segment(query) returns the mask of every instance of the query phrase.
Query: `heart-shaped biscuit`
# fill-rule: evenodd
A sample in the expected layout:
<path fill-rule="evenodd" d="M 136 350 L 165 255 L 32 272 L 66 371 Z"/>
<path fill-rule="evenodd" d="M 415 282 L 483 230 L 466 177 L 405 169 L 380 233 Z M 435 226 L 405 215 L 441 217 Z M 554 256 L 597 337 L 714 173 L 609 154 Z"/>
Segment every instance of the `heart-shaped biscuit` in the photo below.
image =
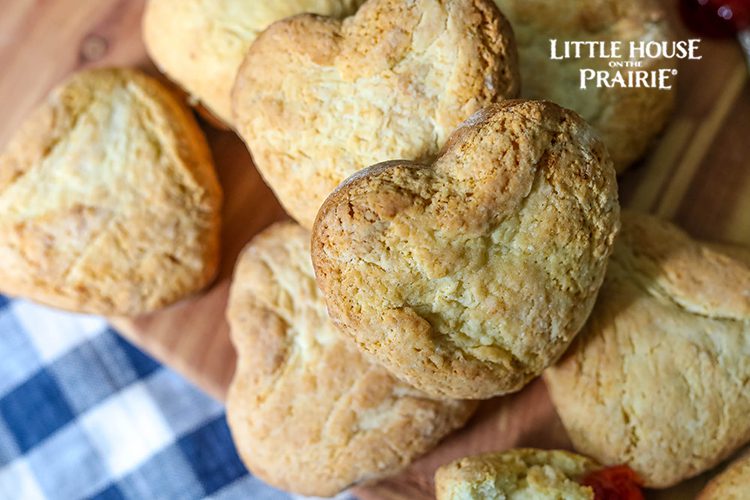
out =
<path fill-rule="evenodd" d="M 663 2 L 656 0 L 577 0 L 569 3 L 557 0 L 494 0 L 511 22 L 517 40 L 524 97 L 550 100 L 577 112 L 591 124 L 607 147 L 617 171 L 622 172 L 642 155 L 667 122 L 674 107 L 676 86 L 669 89 L 596 85 L 596 80 L 587 80 L 585 89 L 581 89 L 581 70 L 605 71 L 611 81 L 616 72 L 672 70 L 676 68 L 676 59 L 640 57 L 636 50 L 633 59 L 641 66 L 628 68 L 610 67 L 610 63 L 631 61 L 630 44 L 667 42 L 673 39 Z M 565 54 L 564 43 L 568 41 L 593 41 L 606 44 L 608 55 L 610 42 L 621 42 L 620 58 L 590 57 L 587 48 L 581 50 L 582 57 L 559 58 Z M 554 60 L 551 51 L 551 40 L 557 40 Z M 674 83 L 675 76 L 669 73 L 670 84 Z"/>
<path fill-rule="evenodd" d="M 354 16 L 342 21 L 307 14 L 278 22 L 262 33 L 251 47 L 239 71 L 233 93 L 234 124 L 251 151 L 257 167 L 291 216 L 309 229 L 321 204 L 339 183 L 361 168 L 389 159 L 428 160 L 438 152 L 453 129 L 481 107 L 517 95 L 519 85 L 515 48 L 510 28 L 491 0 L 368 0 Z"/>
<path fill-rule="evenodd" d="M 699 243 L 670 224 L 645 215 L 623 213 L 623 231 L 618 238 L 603 287 L 587 325 L 560 364 L 544 373 L 550 394 L 576 448 L 605 464 L 628 463 L 650 487 L 668 487 L 710 468 L 750 439 L 750 260 L 741 260 L 715 246 Z"/>
<path fill-rule="evenodd" d="M 365 0 L 148 0 L 143 18 L 143 38 L 150 55 L 159 68 L 184 87 L 196 101 L 201 103 L 226 124 L 231 124 L 231 91 L 237 72 L 248 49 L 257 36 L 272 23 L 287 17 L 305 12 L 340 17 L 352 14 Z"/>
<path fill-rule="evenodd" d="M 172 93 L 155 80 L 136 71 L 105 69 L 80 72 L 53 91 L 22 127 L 0 159 L 0 291 L 71 310 L 109 315 L 135 315 L 164 307 L 207 285 L 215 274 L 219 258 L 221 192 L 206 142 L 190 111 Z"/>
<path fill-rule="evenodd" d="M 313 260 L 332 318 L 368 352 L 400 378 L 431 394 L 460 398 L 485 398 L 517 390 L 559 357 L 585 322 L 600 286 L 618 224 L 619 212 L 615 174 L 605 149 L 579 115 L 551 103 L 539 101 L 507 101 L 478 113 L 453 135 L 442 155 L 431 166 L 399 160 L 367 168 L 340 186 L 322 205 L 313 233 Z"/>
<path fill-rule="evenodd" d="M 231 289 L 228 312 L 232 336 L 239 358 L 237 370 L 227 399 L 227 416 L 238 451 L 252 472 L 267 482 L 283 489 L 310 495 L 331 496 L 353 484 L 394 473 L 431 448 L 445 435 L 465 422 L 477 406 L 474 402 L 436 400 L 396 380 L 384 369 L 368 361 L 350 340 L 338 331 L 329 319 L 314 277 L 309 250 L 309 233 L 295 223 L 282 223 L 271 227 L 255 238 L 240 256 Z"/>

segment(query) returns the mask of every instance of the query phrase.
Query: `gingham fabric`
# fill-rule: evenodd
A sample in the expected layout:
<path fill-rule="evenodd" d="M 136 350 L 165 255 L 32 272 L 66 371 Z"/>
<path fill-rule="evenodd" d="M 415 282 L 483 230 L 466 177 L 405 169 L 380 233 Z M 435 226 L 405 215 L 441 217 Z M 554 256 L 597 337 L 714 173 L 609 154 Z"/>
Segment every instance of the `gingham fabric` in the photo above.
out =
<path fill-rule="evenodd" d="M 268 487 L 248 473 L 236 455 L 225 420 L 222 406 L 121 338 L 100 318 L 64 313 L 19 300 L 10 300 L 0 295 L 0 499 L 138 499 L 249 499 L 270 500 L 299 498 Z"/>

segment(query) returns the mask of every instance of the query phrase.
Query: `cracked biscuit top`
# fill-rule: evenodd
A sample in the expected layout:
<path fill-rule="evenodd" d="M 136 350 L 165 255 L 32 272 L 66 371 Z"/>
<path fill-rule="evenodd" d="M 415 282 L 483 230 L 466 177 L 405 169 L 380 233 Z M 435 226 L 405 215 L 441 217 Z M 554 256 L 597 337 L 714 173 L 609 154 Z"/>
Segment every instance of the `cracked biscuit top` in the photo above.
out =
<path fill-rule="evenodd" d="M 558 0 L 494 0 L 512 24 L 518 45 L 523 97 L 550 100 L 577 112 L 592 125 L 608 149 L 617 172 L 621 172 L 642 156 L 654 138 L 664 127 L 674 106 L 676 91 L 651 88 L 598 88 L 590 81 L 586 89 L 580 89 L 580 69 L 589 69 L 606 72 L 610 77 L 619 71 L 650 71 L 676 68 L 676 59 L 642 57 L 634 60 L 640 63 L 639 67 L 609 67 L 610 62 L 630 62 L 630 43 L 672 41 L 672 34 L 664 8 L 658 0 L 579 0 L 562 2 Z M 584 57 L 559 60 L 551 59 L 550 39 L 557 39 L 558 56 L 565 41 L 622 42 L 621 59 L 595 58 Z"/>
<path fill-rule="evenodd" d="M 216 177 L 208 146 L 190 111 L 171 92 L 155 80 L 134 70 L 99 69 L 80 72 L 55 89 L 19 130 L 0 158 L 0 291 L 70 310 L 109 315 L 136 315 L 164 307 L 208 285 L 216 272 L 219 256 L 221 190 Z"/>
<path fill-rule="evenodd" d="M 320 205 L 339 183 L 360 169 L 390 159 L 427 160 L 435 156 L 453 129 L 483 106 L 517 95 L 519 84 L 515 47 L 510 27 L 491 0 L 370 0 L 353 16 L 342 21 L 311 15 L 300 15 L 274 24 L 253 43 L 238 74 L 233 93 L 234 124 L 252 153 L 256 165 L 289 214 L 307 229 L 311 227 Z"/>
<path fill-rule="evenodd" d="M 159 67 L 163 71 L 186 89 L 192 96 L 226 124 L 231 124 L 231 89 L 241 63 L 251 44 L 261 32 L 274 22 L 294 15 L 306 12 L 337 17 L 352 14 L 364 0 L 148 0 L 143 19 L 143 37 L 150 56 Z"/>
<path fill-rule="evenodd" d="M 517 390 L 559 357 L 585 322 L 604 276 L 607 261 L 619 223 L 619 208 L 614 170 L 602 144 L 595 137 L 590 127 L 576 114 L 544 101 L 507 101 L 479 112 L 454 133 L 441 156 L 431 165 L 398 160 L 374 166 L 353 176 L 330 196 L 321 209 L 313 233 L 313 257 L 316 273 L 332 317 L 359 345 L 400 378 L 431 394 L 461 398 L 486 398 Z"/>
<path fill-rule="evenodd" d="M 750 363 L 750 252 L 724 248 L 695 241 L 671 224 L 646 215 L 623 213 L 623 225 L 596 305 L 588 323 L 562 361 L 544 374 L 551 396 L 576 449 L 605 464 L 626 463 L 651 487 L 668 487 L 716 465 L 750 439 Z"/>
<path fill-rule="evenodd" d="M 436 500 L 480 500 L 507 499 L 542 500 L 554 499 L 567 500 L 595 500 L 594 490 L 590 487 L 579 484 L 586 475 L 600 468 L 598 464 L 583 456 L 560 450 L 515 449 L 500 453 L 490 453 L 462 458 L 439 468 L 435 476 Z"/>
<path fill-rule="evenodd" d="M 239 259 L 231 289 L 228 312 L 232 338 L 238 352 L 238 367 L 227 399 L 227 417 L 239 453 L 253 474 L 282 489 L 308 495 L 331 496 L 351 485 L 394 473 L 431 448 L 449 432 L 463 425 L 477 406 L 472 402 L 434 399 L 396 380 L 384 369 L 370 362 L 331 323 L 314 278 L 309 251 L 309 232 L 294 223 L 279 223 L 257 236 L 243 252 Z"/>

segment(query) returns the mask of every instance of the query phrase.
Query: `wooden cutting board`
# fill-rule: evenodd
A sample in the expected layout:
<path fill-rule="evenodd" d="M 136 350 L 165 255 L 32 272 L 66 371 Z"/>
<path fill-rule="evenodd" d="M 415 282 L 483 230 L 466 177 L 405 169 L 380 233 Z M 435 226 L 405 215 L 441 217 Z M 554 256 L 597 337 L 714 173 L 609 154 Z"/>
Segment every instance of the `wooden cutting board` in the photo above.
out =
<path fill-rule="evenodd" d="M 622 204 L 672 219 L 698 237 L 750 244 L 750 93 L 744 61 L 736 44 L 729 41 L 704 41 L 701 47 L 702 60 L 682 64 L 678 88 L 678 108 L 670 125 L 644 161 L 620 179 Z M 145 0 L 99 0 L 90 3 L 73 0 L 4 0 L 0 24 L 0 111 L 0 146 L 6 142 L 34 105 L 64 76 L 83 67 L 119 65 L 136 66 L 156 75 L 141 43 L 140 20 Z M 257 173 L 244 146 L 234 134 L 204 125 L 226 195 L 224 237 L 224 261 L 218 281 L 205 293 L 156 314 L 134 319 L 112 319 L 113 324 L 126 336 L 221 400 L 234 370 L 235 361 L 224 313 L 231 270 L 238 252 L 253 235 L 285 215 Z M 437 466 L 462 455 L 517 446 L 570 447 L 566 434 L 550 403 L 543 383 L 537 380 L 518 394 L 485 402 L 467 427 L 446 439 L 440 447 L 418 461 L 399 476 L 355 491 L 364 500 L 432 498 L 432 474 Z M 669 491 L 649 494 L 654 498 L 690 498 L 705 482 L 706 474 Z M 678 29 L 679 38 L 687 38 L 689 33 Z"/>

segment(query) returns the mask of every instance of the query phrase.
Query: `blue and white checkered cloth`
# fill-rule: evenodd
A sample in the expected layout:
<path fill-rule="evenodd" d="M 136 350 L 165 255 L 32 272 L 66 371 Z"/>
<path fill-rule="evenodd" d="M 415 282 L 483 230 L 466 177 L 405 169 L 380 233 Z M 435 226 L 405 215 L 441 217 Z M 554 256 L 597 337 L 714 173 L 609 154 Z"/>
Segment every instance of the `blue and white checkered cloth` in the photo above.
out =
<path fill-rule="evenodd" d="M 100 318 L 59 312 L 20 300 L 9 300 L 0 295 L 0 499 L 7 499 L 191 499 L 253 499 L 270 500 L 300 498 L 274 490 L 248 474 L 238 458 L 227 427 L 222 406 L 121 338 Z"/>

